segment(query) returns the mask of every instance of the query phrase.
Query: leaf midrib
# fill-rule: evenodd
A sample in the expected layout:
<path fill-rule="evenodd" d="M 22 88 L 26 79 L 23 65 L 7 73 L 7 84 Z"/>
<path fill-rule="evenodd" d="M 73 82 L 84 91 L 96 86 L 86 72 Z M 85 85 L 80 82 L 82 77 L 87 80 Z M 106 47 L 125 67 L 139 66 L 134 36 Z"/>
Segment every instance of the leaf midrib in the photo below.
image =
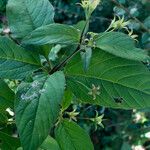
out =
<path fill-rule="evenodd" d="M 71 138 L 69 138 L 70 140 L 70 141 L 72 144 L 74 148 L 74 150 L 77 150 L 75 144 L 74 146 L 74 141 L 73 143 L 72 137 L 66 128 L 68 127 L 64 125 L 66 124 L 64 122 L 62 125 L 64 129 L 68 136 L 69 137 Z"/>
<path fill-rule="evenodd" d="M 39 104 L 41 97 L 42 94 L 40 92 L 38 100 L 37 104 L 38 102 L 37 107 L 35 112 L 35 116 L 34 119 L 35 117 L 34 121 L 33 126 L 32 134 L 30 142 L 30 147 L 31 149 L 31 144 L 33 140 L 32 141 L 33 137 L 33 134 L 35 131 L 34 132 L 35 128 L 35 122 L 37 118 L 37 113 L 39 106 Z M 43 82 L 43 84 L 40 89 L 40 90 L 43 89 L 45 84 L 49 77 L 48 75 Z"/>
<path fill-rule="evenodd" d="M 0 59 L 8 60 L 15 61 L 22 63 L 31 64 L 31 65 L 42 66 L 38 64 L 30 61 L 26 61 L 22 60 L 24 61 L 14 58 L 15 59 L 7 57 L 1 57 L 0 55 Z"/>
<path fill-rule="evenodd" d="M 127 88 L 128 88 L 139 91 L 145 94 L 150 95 L 150 93 L 147 93 L 147 92 L 140 89 L 135 88 L 130 86 L 127 86 L 123 84 L 116 82 L 111 81 L 111 80 L 100 78 L 93 76 L 89 76 L 91 75 L 87 76 L 82 74 L 74 74 L 76 75 L 71 74 L 70 75 L 66 75 L 67 77 L 71 76 L 69 77 L 81 77 L 88 78 L 92 78 L 105 81 L 108 82 L 110 82 L 114 84 L 119 84 L 117 85 L 123 86 Z"/>
<path fill-rule="evenodd" d="M 26 7 L 25 8 L 27 11 L 29 17 L 32 25 L 30 26 L 32 26 L 32 30 L 35 30 L 36 28 L 36 27 L 32 18 L 32 16 L 27 6 L 26 1 L 27 0 L 24 0 L 24 3 Z"/>

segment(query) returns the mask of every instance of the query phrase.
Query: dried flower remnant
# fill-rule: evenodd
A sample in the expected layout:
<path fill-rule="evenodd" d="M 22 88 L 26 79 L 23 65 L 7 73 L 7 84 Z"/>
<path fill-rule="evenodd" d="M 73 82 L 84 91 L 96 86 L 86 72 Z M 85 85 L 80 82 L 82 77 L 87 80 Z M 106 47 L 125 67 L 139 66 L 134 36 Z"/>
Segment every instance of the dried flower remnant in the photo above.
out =
<path fill-rule="evenodd" d="M 90 37 L 88 41 L 88 46 L 91 47 L 96 48 L 96 44 L 94 40 L 94 39 L 98 34 L 93 32 L 89 32 L 86 34 Z"/>
<path fill-rule="evenodd" d="M 77 113 L 75 108 L 72 112 L 66 112 L 66 114 L 68 114 L 71 122 L 71 120 L 77 121 L 76 116 L 80 114 L 79 113 L 78 111 Z"/>
<path fill-rule="evenodd" d="M 133 115 L 134 120 L 132 120 L 136 123 L 143 123 L 147 121 L 147 120 L 146 116 L 144 112 L 138 112 L 137 109 Z"/>
<path fill-rule="evenodd" d="M 85 12 L 86 16 L 86 18 L 89 18 L 90 16 L 96 8 L 101 1 L 102 0 L 82 0 L 82 2 L 77 4 L 81 5 Z"/>
<path fill-rule="evenodd" d="M 92 10 L 94 11 L 101 1 L 102 0 L 88 0 L 90 1 L 91 9 Z"/>
<path fill-rule="evenodd" d="M 104 128 L 104 125 L 102 123 L 104 115 L 105 114 L 103 114 L 99 116 L 98 112 L 96 110 L 96 114 L 95 118 L 93 118 L 89 119 L 93 122 L 94 122 L 95 126 L 95 130 L 97 130 L 97 127 L 100 126 L 103 128 Z"/>
<path fill-rule="evenodd" d="M 106 31 L 109 31 L 111 28 L 111 32 L 112 31 L 120 29 L 124 29 L 128 30 L 127 25 L 129 25 L 130 21 L 125 21 L 124 17 L 124 15 L 121 19 L 120 16 L 117 16 L 118 18 L 118 20 L 116 20 L 116 16 L 115 15 L 114 18 L 112 21 L 110 25 Z"/>
<path fill-rule="evenodd" d="M 93 100 L 95 100 L 98 94 L 99 96 L 100 94 L 100 86 L 98 86 L 96 87 L 93 83 L 92 85 L 92 90 L 91 88 L 89 92 L 88 93 L 88 94 L 93 96 Z"/>
<path fill-rule="evenodd" d="M 137 42 L 139 41 L 136 39 L 138 36 L 139 35 L 133 34 L 133 30 L 129 31 L 127 28 L 128 34 L 129 36 Z"/>
<path fill-rule="evenodd" d="M 10 116 L 14 116 L 15 115 L 12 109 L 11 108 L 7 108 L 6 111 L 8 112 Z"/>

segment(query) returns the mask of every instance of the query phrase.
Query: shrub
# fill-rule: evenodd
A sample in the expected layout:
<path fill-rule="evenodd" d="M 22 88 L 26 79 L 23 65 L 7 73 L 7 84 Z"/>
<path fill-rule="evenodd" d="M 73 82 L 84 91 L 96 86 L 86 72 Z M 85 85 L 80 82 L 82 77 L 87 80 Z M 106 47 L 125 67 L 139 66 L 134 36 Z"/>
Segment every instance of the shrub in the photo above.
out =
<path fill-rule="evenodd" d="M 75 101 L 82 104 L 96 105 L 111 108 L 116 108 L 129 110 L 136 109 L 142 109 L 150 107 L 150 82 L 148 64 L 149 66 L 149 57 L 146 51 L 136 47 L 137 35 L 128 27 L 129 23 L 124 17 L 115 16 L 106 30 L 100 33 L 91 32 L 89 27 L 91 15 L 97 7 L 97 5 L 101 4 L 100 0 L 84 0 L 79 4 L 83 9 L 85 13 L 85 20 L 73 25 L 62 24 L 54 22 L 54 8 L 48 0 L 9 0 L 6 7 L 6 15 L 9 25 L 1 29 L 0 44 L 0 107 L 0 112 L 2 128 L 5 128 L 6 124 L 10 123 L 15 123 L 19 134 L 19 138 L 14 138 L 4 132 L 5 130 L 0 131 L 0 139 L 2 140 L 1 149 L 17 149 L 34 150 L 39 149 L 84 150 L 93 150 L 94 148 L 89 136 L 78 124 L 72 121 L 77 121 L 77 116 L 81 113 L 75 110 L 68 111 L 69 106 Z M 96 117 L 86 118 L 95 125 L 95 130 L 99 126 L 103 127 L 102 123 L 104 115 L 100 115 L 96 110 Z M 6 110 L 13 116 L 15 112 L 15 118 L 7 115 Z"/>

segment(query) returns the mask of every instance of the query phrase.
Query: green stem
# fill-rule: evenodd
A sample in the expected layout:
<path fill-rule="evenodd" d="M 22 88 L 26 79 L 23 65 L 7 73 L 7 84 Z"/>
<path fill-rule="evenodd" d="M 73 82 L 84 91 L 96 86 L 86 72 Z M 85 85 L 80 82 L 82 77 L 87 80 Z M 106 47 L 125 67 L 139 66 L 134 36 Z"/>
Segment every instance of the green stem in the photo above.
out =
<path fill-rule="evenodd" d="M 53 74 L 54 72 L 58 71 L 68 63 L 79 51 L 80 53 L 81 48 L 80 47 L 88 30 L 89 26 L 89 19 L 87 19 L 85 25 L 85 26 L 81 34 L 80 40 L 78 45 L 75 51 L 63 61 L 59 64 L 55 66 L 52 70 L 50 70 L 49 74 Z"/>

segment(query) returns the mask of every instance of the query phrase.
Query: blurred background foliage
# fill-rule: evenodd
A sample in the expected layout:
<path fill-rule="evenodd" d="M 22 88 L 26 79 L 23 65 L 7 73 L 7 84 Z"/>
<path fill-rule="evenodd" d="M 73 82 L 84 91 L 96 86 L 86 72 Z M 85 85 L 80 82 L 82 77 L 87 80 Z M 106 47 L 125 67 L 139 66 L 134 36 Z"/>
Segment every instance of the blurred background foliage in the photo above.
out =
<path fill-rule="evenodd" d="M 79 125 L 86 129 L 89 133 L 91 137 L 94 144 L 95 150 L 150 150 L 150 109 L 138 110 L 119 110 L 97 106 L 82 105 L 74 98 L 71 107 L 66 111 L 71 111 L 74 109 L 80 113 L 77 117 L 77 121 Z M 113 15 L 124 16 L 126 21 L 130 19 L 130 24 L 127 26 L 131 29 L 133 29 L 134 33 L 138 35 L 138 39 L 137 46 L 147 50 L 149 53 L 150 49 L 150 0 L 102 0 L 101 5 L 99 5 L 95 12 L 94 12 L 90 21 L 90 31 L 97 32 L 102 32 L 106 30 L 114 17 Z M 55 16 L 55 22 L 67 24 L 76 24 L 80 21 L 84 20 L 84 13 L 80 6 L 76 4 L 80 1 L 76 0 L 49 0 L 55 8 L 56 13 Z M 5 16 L 5 7 L 8 0 L 0 0 L 0 30 L 7 25 L 7 20 Z M 104 114 L 103 124 L 104 128 L 98 126 L 97 130 L 95 130 L 95 126 L 88 118 L 94 118 L 97 110 L 99 115 Z M 4 130 L 10 133 L 16 128 L 10 123 Z M 7 118 L 3 118 L 4 120 L 0 120 L 5 124 L 5 119 L 11 118 L 9 114 Z M 15 86 L 10 84 L 13 88 Z"/>

